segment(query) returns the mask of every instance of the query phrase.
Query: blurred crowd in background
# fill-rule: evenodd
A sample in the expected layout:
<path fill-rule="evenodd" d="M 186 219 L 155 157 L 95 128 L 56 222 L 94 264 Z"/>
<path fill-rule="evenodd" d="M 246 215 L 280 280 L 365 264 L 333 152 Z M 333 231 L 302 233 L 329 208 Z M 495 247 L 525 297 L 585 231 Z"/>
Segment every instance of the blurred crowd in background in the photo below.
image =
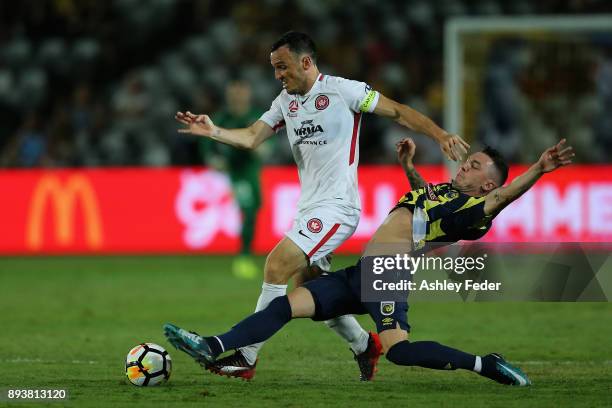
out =
<path fill-rule="evenodd" d="M 269 64 L 269 46 L 284 32 L 291 29 L 308 32 L 319 46 L 319 69 L 324 73 L 365 81 L 390 98 L 406 103 L 442 124 L 443 102 L 443 47 L 444 21 L 453 16 L 490 16 L 597 13 L 612 12 L 612 6 L 604 0 L 512 0 L 376 1 L 253 0 L 240 2 L 205 0 L 184 1 L 162 0 L 24 0 L 17 2 L 0 1 L 0 167 L 145 166 L 188 165 L 203 164 L 197 138 L 177 134 L 178 125 L 173 118 L 177 110 L 214 114 L 224 106 L 224 89 L 231 80 L 240 79 L 250 84 L 253 106 L 264 112 L 281 89 Z M 580 135 L 579 161 L 586 162 L 608 161 L 612 151 L 612 42 L 604 39 L 597 42 L 598 52 L 572 68 L 581 74 L 559 72 L 561 84 L 571 74 L 580 77 L 576 85 L 547 93 L 546 78 L 538 77 L 538 64 L 546 62 L 546 53 L 525 63 L 524 48 L 515 42 L 501 44 L 489 58 L 488 71 L 472 93 L 480 102 L 474 104 L 479 111 L 467 140 L 486 143 L 500 148 L 514 162 L 531 160 L 530 140 L 572 136 L 561 131 Z M 361 130 L 361 163 L 394 163 L 393 144 L 406 133 L 389 121 L 367 116 Z M 265 162 L 276 164 L 292 163 L 287 139 L 281 135 Z M 516 125 L 525 114 L 525 104 L 533 99 L 542 105 L 543 118 L 532 118 L 529 129 Z M 442 159 L 437 147 L 419 138 L 418 161 L 433 163 Z M 579 112 L 580 121 L 559 112 Z"/>

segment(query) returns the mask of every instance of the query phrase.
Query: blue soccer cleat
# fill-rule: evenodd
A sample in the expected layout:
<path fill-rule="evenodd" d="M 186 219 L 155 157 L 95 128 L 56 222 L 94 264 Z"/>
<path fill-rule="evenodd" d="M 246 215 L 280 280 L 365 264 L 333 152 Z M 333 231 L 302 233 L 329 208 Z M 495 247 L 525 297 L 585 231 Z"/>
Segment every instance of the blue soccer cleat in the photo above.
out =
<path fill-rule="evenodd" d="M 188 354 L 201 365 L 205 368 L 215 362 L 216 358 L 205 339 L 196 333 L 187 331 L 167 322 L 163 327 L 164 331 L 164 334 L 168 340 L 175 348 Z"/>
<path fill-rule="evenodd" d="M 533 384 L 521 369 L 512 365 L 506 361 L 504 359 L 500 354 L 492 353 L 482 357 L 483 368 L 482 375 L 506 385 L 521 386 L 529 386 Z"/>

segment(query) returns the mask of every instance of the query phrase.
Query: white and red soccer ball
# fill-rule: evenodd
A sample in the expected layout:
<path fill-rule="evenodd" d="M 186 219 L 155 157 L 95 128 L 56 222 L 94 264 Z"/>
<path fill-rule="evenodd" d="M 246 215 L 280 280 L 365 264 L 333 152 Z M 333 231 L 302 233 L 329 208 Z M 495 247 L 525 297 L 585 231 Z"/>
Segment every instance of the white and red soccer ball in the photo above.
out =
<path fill-rule="evenodd" d="M 153 343 L 143 343 L 136 346 L 129 351 L 126 360 L 126 376 L 131 383 L 137 386 L 152 386 L 161 384 L 165 382 L 169 379 L 172 368 L 172 361 L 167 351 L 162 347 Z"/>

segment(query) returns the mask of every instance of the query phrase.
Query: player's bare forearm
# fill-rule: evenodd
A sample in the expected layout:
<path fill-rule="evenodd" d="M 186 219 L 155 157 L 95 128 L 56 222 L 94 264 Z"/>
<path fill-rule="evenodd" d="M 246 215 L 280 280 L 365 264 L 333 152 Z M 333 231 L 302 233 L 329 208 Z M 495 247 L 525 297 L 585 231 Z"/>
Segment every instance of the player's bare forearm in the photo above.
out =
<path fill-rule="evenodd" d="M 216 127 L 208 137 L 213 140 L 235 147 L 245 149 L 252 149 L 256 147 L 254 141 L 256 136 L 250 130 L 250 128 L 231 129 L 227 129 Z"/>
<path fill-rule="evenodd" d="M 460 160 L 462 155 L 466 154 L 470 146 L 462 138 L 457 135 L 452 135 L 447 132 L 434 123 L 431 119 L 406 105 L 393 101 L 380 94 L 378 103 L 374 109 L 374 113 L 392 119 L 401 125 L 409 129 L 423 134 L 433 139 L 439 144 L 441 149 L 448 159 L 457 161 Z"/>
<path fill-rule="evenodd" d="M 408 179 L 413 190 L 417 190 L 425 186 L 426 182 L 420 175 L 414 167 L 413 160 L 415 154 L 416 148 L 414 141 L 410 138 L 405 138 L 396 144 L 396 150 L 398 155 L 398 159 Z"/>
<path fill-rule="evenodd" d="M 426 182 L 418 172 L 414 166 L 410 165 L 402 165 L 404 171 L 409 181 L 410 185 L 413 190 L 417 190 L 426 186 Z"/>
<path fill-rule="evenodd" d="M 247 128 L 231 129 L 227 129 L 221 128 L 215 125 L 208 115 L 198 115 L 188 112 L 176 112 L 175 119 L 187 127 L 178 130 L 178 132 L 207 137 L 213 140 L 239 148 L 248 149 L 254 149 L 274 133 L 273 129 L 263 121 L 259 120 Z"/>
<path fill-rule="evenodd" d="M 217 127 L 212 133 L 210 137 L 214 140 L 231 145 L 235 147 L 246 149 L 254 149 L 256 148 L 274 133 L 273 129 L 263 121 L 259 120 L 247 128 L 235 129 L 225 129 Z"/>
<path fill-rule="evenodd" d="M 447 134 L 447 132 L 438 126 L 428 117 L 413 109 L 406 105 L 397 104 L 396 109 L 396 114 L 393 119 L 399 124 L 412 130 L 423 134 L 440 143 Z"/>
<path fill-rule="evenodd" d="M 484 211 L 486 215 L 496 214 L 509 204 L 518 198 L 530 188 L 545 173 L 553 171 L 561 167 L 571 164 L 574 155 L 572 146 L 565 146 L 566 139 L 563 139 L 555 145 L 545 150 L 540 157 L 538 161 L 534 164 L 525 172 L 513 180 L 508 186 L 498 188 L 487 195 L 485 202 L 485 206 Z"/>
<path fill-rule="evenodd" d="M 389 118 L 401 125 L 409 129 L 426 135 L 439 143 L 442 142 L 447 133 L 433 122 L 431 119 L 406 105 L 401 104 L 391 100 L 380 94 L 379 101 L 374 111 L 376 113 Z"/>
<path fill-rule="evenodd" d="M 484 211 L 486 215 L 492 215 L 498 213 L 509 204 L 517 199 L 534 185 L 543 173 L 540 166 L 536 163 L 530 167 L 527 171 L 514 179 L 509 185 L 495 189 L 486 196 Z"/>

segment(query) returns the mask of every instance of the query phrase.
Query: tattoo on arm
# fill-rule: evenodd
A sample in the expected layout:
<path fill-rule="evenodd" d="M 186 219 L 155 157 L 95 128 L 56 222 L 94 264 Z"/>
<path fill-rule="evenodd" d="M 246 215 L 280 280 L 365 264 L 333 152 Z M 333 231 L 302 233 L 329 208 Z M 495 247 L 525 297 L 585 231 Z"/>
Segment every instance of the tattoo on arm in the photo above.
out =
<path fill-rule="evenodd" d="M 414 167 L 410 168 L 406 168 L 404 169 L 412 189 L 415 190 L 425 187 L 427 183 L 426 182 L 417 171 Z"/>

